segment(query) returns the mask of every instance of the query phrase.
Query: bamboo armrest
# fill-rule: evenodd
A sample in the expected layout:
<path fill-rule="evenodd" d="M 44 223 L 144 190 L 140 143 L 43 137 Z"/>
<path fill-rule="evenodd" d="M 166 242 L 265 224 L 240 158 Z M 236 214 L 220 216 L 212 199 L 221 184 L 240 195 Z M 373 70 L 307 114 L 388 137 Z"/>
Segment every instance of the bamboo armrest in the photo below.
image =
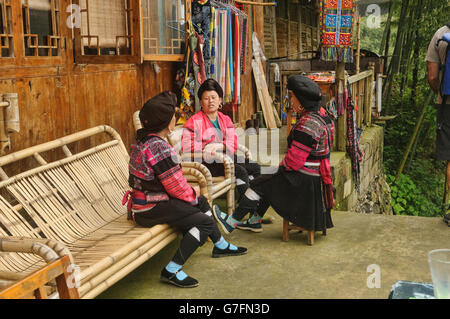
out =
<path fill-rule="evenodd" d="M 200 187 L 200 192 L 207 197 L 209 197 L 208 195 L 211 189 L 212 182 L 210 179 L 209 183 L 206 179 L 204 174 L 200 171 L 192 167 L 182 165 L 182 172 L 187 175 L 194 176 L 196 180 Z M 192 163 L 195 164 L 199 164 L 197 163 Z"/>
<path fill-rule="evenodd" d="M 52 262 L 64 256 L 68 256 L 71 262 L 73 262 L 73 257 L 69 250 L 62 244 L 54 240 L 48 239 L 43 239 L 20 237 L 0 237 L 0 251 L 5 252 L 11 252 L 32 253 L 40 256 L 48 263 Z"/>
<path fill-rule="evenodd" d="M 212 184 L 212 176 L 210 172 L 206 166 L 200 163 L 196 162 L 182 162 L 181 164 L 182 168 L 192 168 L 197 170 L 201 172 L 206 180 L 206 181 L 208 185 Z"/>
<path fill-rule="evenodd" d="M 237 146 L 237 150 L 238 150 L 244 153 L 246 159 L 251 160 L 252 155 L 251 154 L 250 150 L 245 146 L 241 144 L 238 144 Z"/>

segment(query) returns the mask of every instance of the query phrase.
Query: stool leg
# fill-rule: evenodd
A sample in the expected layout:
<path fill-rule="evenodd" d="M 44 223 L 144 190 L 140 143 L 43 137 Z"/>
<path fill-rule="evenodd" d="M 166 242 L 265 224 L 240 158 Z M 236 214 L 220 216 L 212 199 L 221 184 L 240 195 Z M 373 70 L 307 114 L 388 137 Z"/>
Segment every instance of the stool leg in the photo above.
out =
<path fill-rule="evenodd" d="M 289 230 L 288 227 L 289 221 L 288 221 L 284 219 L 283 220 L 283 241 L 287 242 L 288 240 L 288 234 Z"/>
<path fill-rule="evenodd" d="M 314 243 L 314 233 L 316 232 L 312 231 L 308 231 L 308 245 L 312 246 Z"/>

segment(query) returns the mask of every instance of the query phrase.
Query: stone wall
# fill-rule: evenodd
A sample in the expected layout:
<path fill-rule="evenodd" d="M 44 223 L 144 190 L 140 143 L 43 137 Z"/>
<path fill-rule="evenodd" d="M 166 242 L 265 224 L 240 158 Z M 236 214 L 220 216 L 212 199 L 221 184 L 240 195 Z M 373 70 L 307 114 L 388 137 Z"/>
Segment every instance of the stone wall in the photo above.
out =
<path fill-rule="evenodd" d="M 384 132 L 382 127 L 373 125 L 375 126 L 365 128 L 361 136 L 360 143 L 361 150 L 364 154 L 362 162 L 360 164 L 360 182 L 359 189 L 356 188 L 352 170 L 351 159 L 343 152 L 333 152 L 331 158 L 331 165 L 334 184 L 336 191 L 336 210 L 343 210 L 369 213 L 392 214 L 392 209 L 390 203 L 390 196 L 389 187 L 386 182 L 382 163 L 383 159 Z"/>

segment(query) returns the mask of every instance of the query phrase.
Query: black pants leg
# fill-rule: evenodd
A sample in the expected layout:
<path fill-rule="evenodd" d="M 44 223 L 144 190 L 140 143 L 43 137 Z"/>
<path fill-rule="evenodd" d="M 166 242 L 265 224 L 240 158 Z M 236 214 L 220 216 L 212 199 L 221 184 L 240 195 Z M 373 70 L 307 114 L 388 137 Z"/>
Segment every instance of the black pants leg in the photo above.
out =
<path fill-rule="evenodd" d="M 237 220 L 241 220 L 248 213 L 252 214 L 256 213 L 262 218 L 270 206 L 270 202 L 265 199 L 265 191 L 262 186 L 272 178 L 273 174 L 266 174 L 259 176 L 250 182 L 250 186 L 239 202 L 238 206 L 233 214 L 233 218 Z"/>
<path fill-rule="evenodd" d="M 261 172 L 261 168 L 259 164 L 255 162 L 249 160 L 243 157 L 237 156 L 235 154 L 234 159 L 235 170 L 236 182 L 236 188 L 238 192 L 238 201 L 239 201 L 248 188 L 251 180 L 260 176 Z"/>
<path fill-rule="evenodd" d="M 207 199 L 200 195 L 198 206 L 193 206 L 183 201 L 176 199 L 171 199 L 168 201 L 159 203 L 149 211 L 135 214 L 135 219 L 136 223 L 144 227 L 152 227 L 158 224 L 168 224 L 180 230 L 183 235 L 180 245 L 172 260 L 178 264 L 183 265 L 186 261 L 198 247 L 204 244 L 208 236 L 209 236 L 215 244 L 222 236 L 213 217 L 205 214 L 211 211 Z"/>

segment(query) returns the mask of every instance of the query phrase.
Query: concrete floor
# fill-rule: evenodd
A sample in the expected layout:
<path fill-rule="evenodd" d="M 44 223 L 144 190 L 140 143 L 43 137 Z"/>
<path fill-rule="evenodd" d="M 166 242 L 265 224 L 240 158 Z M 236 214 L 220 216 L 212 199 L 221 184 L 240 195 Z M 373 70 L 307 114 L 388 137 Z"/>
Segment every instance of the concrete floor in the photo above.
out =
<path fill-rule="evenodd" d="M 273 223 L 264 225 L 264 231 L 260 234 L 237 230 L 224 237 L 231 242 L 248 248 L 248 254 L 243 256 L 211 259 L 212 244 L 209 242 L 197 250 L 184 267 L 185 272 L 198 280 L 200 284 L 197 288 L 183 289 L 159 282 L 159 273 L 176 251 L 179 239 L 172 243 L 155 256 L 97 298 L 170 299 L 248 298 L 257 299 L 272 298 L 276 299 L 321 298 L 387 298 L 392 285 L 399 280 L 422 282 L 432 282 L 427 259 L 427 252 L 433 249 L 450 248 L 450 228 L 439 218 L 433 218 L 402 216 L 368 215 L 337 211 L 332 214 L 335 227 L 328 230 L 328 235 L 323 237 L 319 231 L 313 246 L 306 245 L 306 233 L 291 232 L 289 242 L 282 242 L 282 220 L 275 212 L 268 211 Z M 373 269 L 368 272 L 368 266 L 378 265 L 381 273 L 380 288 L 368 288 L 367 281 L 374 276 Z"/>

